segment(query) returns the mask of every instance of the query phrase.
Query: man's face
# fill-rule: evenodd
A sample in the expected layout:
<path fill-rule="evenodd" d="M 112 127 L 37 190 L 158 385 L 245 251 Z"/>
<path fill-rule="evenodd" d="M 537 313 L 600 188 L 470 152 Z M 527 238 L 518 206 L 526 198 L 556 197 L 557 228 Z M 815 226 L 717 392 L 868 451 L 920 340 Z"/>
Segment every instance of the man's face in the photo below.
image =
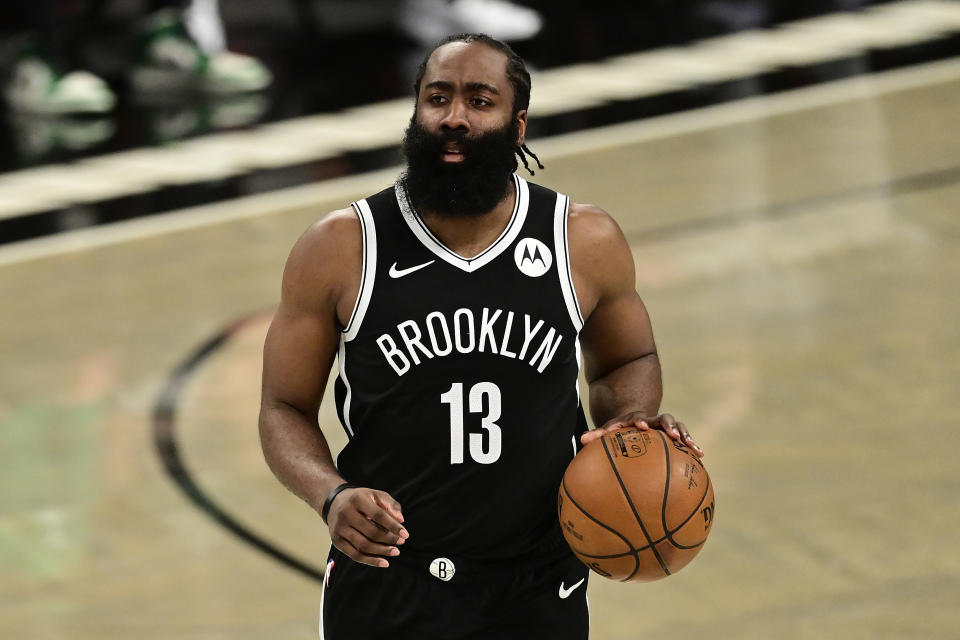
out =
<path fill-rule="evenodd" d="M 416 110 L 404 138 L 403 149 L 408 161 L 405 183 L 414 204 L 419 210 L 451 215 L 479 215 L 490 211 L 506 194 L 511 173 L 516 169 L 515 148 L 523 142 L 526 124 L 526 112 L 513 113 L 514 92 L 506 73 L 506 55 L 485 44 L 454 42 L 439 48 L 432 54 L 420 85 Z"/>

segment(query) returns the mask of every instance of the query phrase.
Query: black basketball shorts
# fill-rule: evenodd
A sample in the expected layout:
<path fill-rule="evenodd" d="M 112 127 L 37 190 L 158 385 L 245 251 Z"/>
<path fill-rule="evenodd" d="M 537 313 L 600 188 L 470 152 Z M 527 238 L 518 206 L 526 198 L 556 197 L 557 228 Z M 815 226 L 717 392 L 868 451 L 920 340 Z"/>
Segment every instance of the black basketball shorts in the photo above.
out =
<path fill-rule="evenodd" d="M 525 563 L 496 568 L 468 566 L 463 562 L 444 558 L 416 557 L 401 547 L 401 558 L 390 558 L 391 566 L 385 569 L 358 564 L 332 546 L 327 565 L 320 616 L 320 639 L 325 640 L 527 640 L 541 638 L 556 640 L 587 640 L 589 629 L 587 594 L 588 569 L 567 552 L 549 562 Z"/>

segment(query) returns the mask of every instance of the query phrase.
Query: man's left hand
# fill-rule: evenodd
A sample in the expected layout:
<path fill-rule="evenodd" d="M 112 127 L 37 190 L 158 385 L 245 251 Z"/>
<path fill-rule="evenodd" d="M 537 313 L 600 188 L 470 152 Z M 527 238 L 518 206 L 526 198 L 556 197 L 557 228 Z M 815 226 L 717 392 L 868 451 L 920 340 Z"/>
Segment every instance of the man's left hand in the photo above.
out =
<path fill-rule="evenodd" d="M 587 444 L 617 430 L 632 427 L 642 430 L 652 429 L 659 429 L 663 431 L 674 440 L 688 447 L 699 457 L 703 457 L 704 453 L 700 446 L 696 443 L 683 423 L 678 421 L 670 414 L 666 413 L 651 417 L 646 416 L 640 412 L 632 412 L 609 421 L 599 428 L 584 433 L 580 438 L 583 445 Z"/>

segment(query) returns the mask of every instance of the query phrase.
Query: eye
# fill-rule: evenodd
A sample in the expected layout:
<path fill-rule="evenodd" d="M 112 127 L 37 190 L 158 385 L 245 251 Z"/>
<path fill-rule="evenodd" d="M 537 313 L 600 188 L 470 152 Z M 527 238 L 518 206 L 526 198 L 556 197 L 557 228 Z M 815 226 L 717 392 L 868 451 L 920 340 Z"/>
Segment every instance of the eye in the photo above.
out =
<path fill-rule="evenodd" d="M 486 98 L 477 96 L 472 98 L 470 102 L 472 106 L 477 107 L 483 107 L 492 106 L 492 102 Z"/>
<path fill-rule="evenodd" d="M 446 96 L 439 94 L 433 94 L 427 97 L 427 102 L 431 104 L 446 104 L 447 100 Z"/>

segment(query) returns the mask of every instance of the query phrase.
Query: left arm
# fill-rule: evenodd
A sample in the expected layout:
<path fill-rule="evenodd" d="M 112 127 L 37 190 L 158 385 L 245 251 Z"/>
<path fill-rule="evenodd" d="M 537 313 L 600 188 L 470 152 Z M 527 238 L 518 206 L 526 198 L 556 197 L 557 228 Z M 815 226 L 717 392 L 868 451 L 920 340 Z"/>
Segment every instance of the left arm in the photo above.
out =
<path fill-rule="evenodd" d="M 660 363 L 647 310 L 635 289 L 635 268 L 632 254 L 622 231 L 607 213 L 595 206 L 571 204 L 569 224 L 570 251 L 575 285 L 585 322 L 580 338 L 584 356 L 585 374 L 589 387 L 591 417 L 599 428 L 584 435 L 582 441 L 586 443 L 616 429 L 632 426 L 642 429 L 658 428 L 702 457 L 703 453 L 684 426 L 671 415 L 658 413 L 662 395 Z"/>

